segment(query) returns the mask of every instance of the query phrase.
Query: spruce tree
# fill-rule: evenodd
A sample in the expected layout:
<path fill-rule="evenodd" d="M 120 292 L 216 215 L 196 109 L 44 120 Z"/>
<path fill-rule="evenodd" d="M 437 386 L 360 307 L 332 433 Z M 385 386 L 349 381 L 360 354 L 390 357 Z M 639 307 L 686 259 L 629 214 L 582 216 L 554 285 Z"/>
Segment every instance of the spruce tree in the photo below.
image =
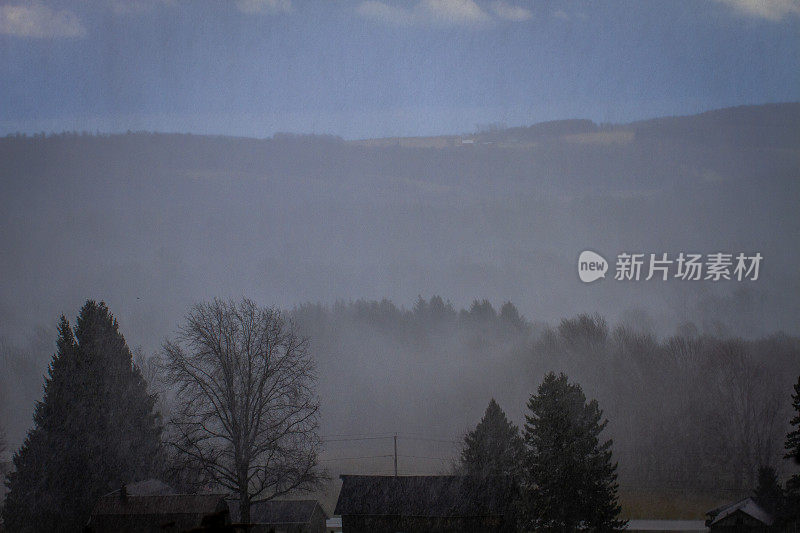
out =
<path fill-rule="evenodd" d="M 74 332 L 62 315 L 58 328 L 57 350 L 51 362 L 45 382 L 43 399 L 36 404 L 33 427 L 13 459 L 15 470 L 6 481 L 9 491 L 3 513 L 6 528 L 11 531 L 29 532 L 44 531 L 79 531 L 86 523 L 93 507 L 100 496 L 118 488 L 125 483 L 145 479 L 156 474 L 161 466 L 161 422 L 154 408 L 156 399 L 147 393 L 145 381 L 133 363 L 131 353 L 121 333 L 117 322 L 105 304 L 89 300 L 81 309 Z"/>
<path fill-rule="evenodd" d="M 779 518 L 782 511 L 783 491 L 778 481 L 777 473 L 773 467 L 769 466 L 760 466 L 758 472 L 758 483 L 753 495 L 754 499 L 764 510 L 768 512 L 775 518 Z"/>
<path fill-rule="evenodd" d="M 786 435 L 785 448 L 787 451 L 785 458 L 790 459 L 796 464 L 800 464 L 800 375 L 797 382 L 794 386 L 794 394 L 792 395 L 794 415 L 790 422 L 794 429 Z M 795 474 L 786 482 L 785 501 L 785 518 L 791 520 L 800 519 L 800 474 Z"/>
<path fill-rule="evenodd" d="M 612 462 L 611 440 L 600 443 L 599 436 L 607 424 L 595 399 L 588 403 L 580 385 L 569 383 L 566 375 L 549 373 L 529 401 L 524 431 L 525 453 L 523 481 L 522 526 L 529 529 L 554 529 L 564 531 L 572 531 L 582 528 L 602 531 L 621 529 L 626 523 L 618 519 L 620 508 L 617 495 L 616 464 Z"/>
<path fill-rule="evenodd" d="M 483 417 L 474 429 L 465 436 L 458 469 L 459 473 L 471 477 L 480 491 L 503 508 L 504 519 L 499 531 L 512 531 L 516 523 L 516 512 L 519 500 L 519 484 L 523 445 L 518 427 L 511 423 L 495 400 L 491 399 Z"/>
<path fill-rule="evenodd" d="M 792 396 L 792 406 L 794 411 L 794 415 L 790 422 L 794 429 L 786 435 L 785 448 L 787 451 L 785 458 L 793 460 L 796 464 L 800 464 L 800 375 L 797 382 L 794 386 L 794 393 Z"/>
<path fill-rule="evenodd" d="M 474 430 L 468 433 L 464 439 L 464 446 L 461 453 L 460 470 L 467 475 L 482 477 L 499 477 L 504 476 L 516 479 L 519 473 L 522 459 L 523 445 L 517 426 L 510 422 L 506 415 L 494 399 L 491 399 L 483 417 Z"/>

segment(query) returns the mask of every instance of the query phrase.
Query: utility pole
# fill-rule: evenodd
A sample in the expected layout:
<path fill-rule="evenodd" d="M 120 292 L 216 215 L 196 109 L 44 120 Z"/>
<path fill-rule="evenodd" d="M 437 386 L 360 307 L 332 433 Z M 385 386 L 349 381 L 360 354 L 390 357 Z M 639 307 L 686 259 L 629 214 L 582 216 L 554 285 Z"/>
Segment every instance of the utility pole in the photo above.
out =
<path fill-rule="evenodd" d="M 394 476 L 396 477 L 398 476 L 397 459 L 397 434 L 395 434 L 394 437 Z"/>

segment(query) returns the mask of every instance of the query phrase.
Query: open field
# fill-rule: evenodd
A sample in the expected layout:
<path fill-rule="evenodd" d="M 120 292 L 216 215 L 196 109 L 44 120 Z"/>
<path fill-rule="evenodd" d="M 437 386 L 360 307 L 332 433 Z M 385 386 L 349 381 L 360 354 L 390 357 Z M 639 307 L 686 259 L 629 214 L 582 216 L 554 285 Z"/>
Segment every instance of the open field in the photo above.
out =
<path fill-rule="evenodd" d="M 622 505 L 622 516 L 627 519 L 694 520 L 701 520 L 705 518 L 705 512 L 721 505 L 745 496 L 736 494 L 720 495 L 670 489 L 642 491 L 620 491 L 620 501 Z"/>

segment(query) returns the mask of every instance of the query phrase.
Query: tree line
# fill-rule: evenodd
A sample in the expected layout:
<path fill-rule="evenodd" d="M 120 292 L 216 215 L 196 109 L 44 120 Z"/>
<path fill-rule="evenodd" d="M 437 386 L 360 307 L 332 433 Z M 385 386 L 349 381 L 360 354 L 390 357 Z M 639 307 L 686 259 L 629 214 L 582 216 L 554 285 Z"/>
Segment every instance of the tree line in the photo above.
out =
<path fill-rule="evenodd" d="M 714 337 L 686 323 L 670 338 L 658 338 L 649 331 L 646 316 L 611 328 L 600 315 L 578 315 L 553 327 L 529 321 L 508 301 L 498 311 L 485 299 L 460 310 L 436 295 L 405 310 L 386 300 L 300 306 L 288 312 L 258 306 L 249 300 L 201 302 L 190 309 L 179 332 L 153 358 L 134 357 L 107 305 L 87 300 L 73 327 L 64 316 L 58 324 L 56 347 L 34 415 L 34 426 L 14 455 L 2 517 L 11 531 L 75 530 L 84 524 L 97 498 L 132 481 L 158 476 L 182 491 L 219 489 L 241 502 L 241 519 L 246 522 L 250 503 L 317 488 L 328 478 L 320 464 L 322 411 L 336 417 L 337 404 L 350 411 L 349 424 L 365 424 L 360 411 L 378 410 L 389 402 L 372 402 L 354 372 L 368 351 L 374 362 L 407 367 L 422 388 L 430 388 L 419 367 L 440 381 L 456 370 L 481 373 L 472 390 L 464 390 L 457 381 L 437 391 L 448 399 L 468 397 L 467 411 L 484 392 L 493 390 L 507 402 L 525 398 L 521 432 L 492 399 L 481 423 L 466 435 L 457 471 L 467 475 L 504 476 L 514 481 L 509 498 L 524 527 L 620 527 L 617 489 L 658 484 L 713 490 L 722 483 L 747 493 L 758 485 L 761 500 L 778 509 L 790 509 L 800 485 L 797 473 L 781 488 L 778 470 L 785 469 L 784 453 L 797 462 L 800 419 L 800 381 L 795 387 L 794 405 L 787 400 L 786 368 L 798 368 L 798 339 L 782 335 L 752 340 Z M 417 422 L 434 426 L 446 417 L 431 404 L 426 413 L 411 413 Z M 325 387 L 338 386 L 347 378 L 359 401 L 351 402 L 342 390 L 336 402 Z M 441 402 L 452 415 L 457 403 Z M 795 430 L 784 441 L 790 418 Z M 401 374 L 397 386 L 410 387 Z M 530 393 L 532 383 L 540 383 L 535 395 Z M 395 361 L 383 355 L 394 349 Z M 586 497 L 573 498 L 575 489 Z"/>
<path fill-rule="evenodd" d="M 627 522 L 619 519 L 621 508 L 618 501 L 617 464 L 612 459 L 612 440 L 602 441 L 600 435 L 607 424 L 596 400 L 587 401 L 580 385 L 569 382 L 565 374 L 548 373 L 528 401 L 523 432 L 511 422 L 495 400 L 491 399 L 482 420 L 465 437 L 456 473 L 494 482 L 503 490 L 506 512 L 515 528 L 522 531 L 556 530 L 571 531 L 581 528 L 597 531 L 622 530 Z"/>
<path fill-rule="evenodd" d="M 87 301 L 80 311 L 74 329 L 63 315 L 58 326 L 57 350 L 48 368 L 42 400 L 36 403 L 33 427 L 13 458 L 13 471 L 5 477 L 8 490 L 2 512 L 4 528 L 14 532 L 81 531 L 98 499 L 128 483 L 153 478 L 164 479 L 180 491 L 212 490 L 229 494 L 238 502 L 239 520 L 248 524 L 251 503 L 317 487 L 326 477 L 318 462 L 319 445 L 314 363 L 306 348 L 307 343 L 276 309 L 259 307 L 244 298 L 240 303 L 217 300 L 192 307 L 176 339 L 165 342 L 157 368 L 175 396 L 174 408 L 166 421 L 157 408 L 157 395 L 151 392 L 112 314 L 103 302 Z"/>
<path fill-rule="evenodd" d="M 393 377 L 404 386 L 383 391 L 354 391 L 354 398 L 365 396 L 375 405 L 390 403 L 389 397 L 408 403 L 421 394 L 429 395 L 427 411 L 410 413 L 411 423 L 423 420 L 431 425 L 454 416 L 451 405 L 469 405 L 463 420 L 454 420 L 440 432 L 461 432 L 475 410 L 493 396 L 503 405 L 522 406 L 530 393 L 530 386 L 550 371 L 566 373 L 602 404 L 610 422 L 607 429 L 621 458 L 620 483 L 623 490 L 692 490 L 730 498 L 748 493 L 756 483 L 760 466 L 773 466 L 783 479 L 792 472 L 782 458 L 782 445 L 790 415 L 789 392 L 800 365 L 800 338 L 779 333 L 752 339 L 728 336 L 686 321 L 668 336 L 658 337 L 655 323 L 644 311 L 628 311 L 615 326 L 598 314 L 582 314 L 551 325 L 524 318 L 510 301 L 497 308 L 486 300 L 476 300 L 467 308 L 458 310 L 440 297 L 419 298 L 411 309 L 399 308 L 387 300 L 342 302 L 329 306 L 307 304 L 294 309 L 292 315 L 311 337 L 328 381 L 321 383 L 325 393 L 350 394 L 332 366 L 349 369 L 348 378 L 358 382 L 363 361 L 390 361 Z M 420 373 L 421 369 L 447 375 L 453 385 L 444 389 Z M 407 412 L 386 410 L 381 417 L 403 419 Z M 519 406 L 509 413 L 520 424 L 524 412 Z M 405 358 L 402 365 L 393 363 L 400 353 Z"/>

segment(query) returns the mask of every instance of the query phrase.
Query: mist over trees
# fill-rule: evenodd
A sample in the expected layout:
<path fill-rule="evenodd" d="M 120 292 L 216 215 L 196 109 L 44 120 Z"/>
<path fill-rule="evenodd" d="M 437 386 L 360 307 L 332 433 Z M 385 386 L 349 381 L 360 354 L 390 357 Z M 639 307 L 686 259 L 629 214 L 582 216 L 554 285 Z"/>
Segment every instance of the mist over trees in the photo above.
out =
<path fill-rule="evenodd" d="M 131 354 L 108 307 L 89 301 L 82 309 L 75 332 L 64 318 L 59 325 L 58 345 L 29 436 L 15 456 L 4 513 L 5 523 L 25 528 L 40 514 L 44 529 L 56 517 L 34 502 L 57 500 L 75 510 L 74 524 L 84 519 L 97 496 L 132 480 L 159 476 L 183 490 L 217 486 L 247 502 L 319 487 L 322 463 L 334 474 L 353 470 L 337 458 L 337 440 L 327 441 L 324 435 L 401 433 L 421 436 L 416 449 L 404 441 L 400 473 L 441 473 L 456 459 L 460 472 L 485 478 L 501 474 L 522 481 L 532 474 L 530 450 L 536 448 L 537 425 L 565 410 L 581 423 L 587 447 L 612 494 L 615 471 L 603 443 L 613 438 L 620 495 L 676 490 L 714 495 L 720 499 L 770 492 L 764 472 L 771 467 L 781 480 L 792 474 L 783 504 L 796 498 L 797 475 L 782 455 L 795 456 L 799 384 L 795 386 L 794 405 L 785 399 L 794 382 L 784 369 L 800 367 L 800 338 L 779 334 L 754 340 L 715 337 L 686 322 L 667 338 L 653 335 L 646 313 L 630 313 L 625 324 L 611 325 L 599 314 L 581 314 L 553 325 L 527 320 L 510 301 L 496 308 L 489 300 L 475 300 L 469 308 L 457 309 L 441 296 L 418 297 L 410 310 L 386 300 L 339 302 L 334 305 L 305 304 L 285 312 L 241 302 L 218 300 L 191 308 L 183 328 L 157 357 Z M 606 520 L 616 507 L 612 497 L 605 515 L 576 520 Z M 518 426 L 526 422 L 527 451 L 523 451 Z M 163 434 L 156 409 L 172 422 Z M 459 435 L 466 435 L 463 448 L 445 444 Z M 347 455 L 357 455 L 363 445 L 349 441 Z M 161 437 L 172 445 L 170 454 L 160 448 Z M 58 477 L 44 484 L 44 472 Z M 365 463 L 362 473 L 376 472 Z M 572 383 L 556 373 L 569 373 Z"/>
<path fill-rule="evenodd" d="M 725 499 L 753 492 L 761 467 L 770 467 L 798 493 L 800 481 L 781 450 L 792 414 L 787 395 L 800 364 L 798 249 L 775 237 L 800 233 L 797 213 L 800 103 L 726 109 L 699 115 L 618 125 L 566 120 L 520 128 L 482 128 L 467 148 L 459 135 L 436 139 L 388 139 L 353 141 L 324 136 L 279 135 L 263 140 L 163 134 L 10 136 L 0 140 L 0 226 L 0 245 L 14 253 L 0 255 L 0 269 L 16 283 L 3 285 L 0 295 L 0 419 L 19 466 L 11 493 L 37 486 L 32 476 L 52 446 L 38 426 L 69 433 L 49 411 L 66 372 L 53 358 L 41 398 L 42 376 L 52 353 L 52 329 L 37 327 L 98 293 L 107 297 L 137 347 L 131 380 L 139 398 L 167 416 L 210 416 L 212 409 L 184 413 L 170 390 L 184 378 L 167 383 L 153 357 L 193 301 L 246 294 L 274 305 L 310 339 L 307 349 L 314 354 L 319 406 L 309 404 L 322 435 L 415 433 L 438 443 L 404 443 L 401 473 L 438 473 L 462 451 L 451 441 L 478 427 L 480 416 L 521 427 L 530 393 L 548 372 L 565 373 L 602 406 L 609 423 L 602 433 L 613 440 L 621 494 L 651 490 L 712 492 Z M 575 275 L 575 256 L 589 247 L 610 255 L 619 252 L 739 251 L 764 254 L 763 276 L 757 283 L 655 282 L 581 284 Z M 203 464 L 171 449 L 166 465 L 183 473 L 169 481 L 183 488 L 211 479 Z M 380 472 L 379 463 L 351 464 L 332 441 L 319 454 L 334 474 L 344 467 Z M 63 326 L 64 362 L 90 349 L 77 337 L 71 346 Z M 129 474 L 124 472 L 93 481 L 92 492 Z M 5 512 L 30 512 L 13 493 Z M 130 366 L 130 349 L 120 346 L 116 362 Z M 485 410 L 491 398 L 507 410 L 502 414 Z M 39 399 L 28 441 L 22 442 Z M 797 435 L 786 444 L 797 455 Z"/>
<path fill-rule="evenodd" d="M 141 133 L 118 135 L 64 134 L 0 138 L 0 226 L 0 245 L 15 252 L 0 256 L 0 270 L 16 282 L 0 288 L 0 385 L 5 394 L 0 410 L 9 440 L 16 449 L 24 437 L 52 349 L 52 339 L 37 332 L 66 310 L 79 307 L 88 295 L 107 301 L 146 355 L 156 352 L 191 304 L 202 298 L 248 296 L 286 309 L 307 302 L 389 299 L 397 305 L 413 306 L 417 295 L 445 294 L 458 309 L 443 310 L 444 302 L 431 302 L 431 332 L 458 331 L 438 367 L 451 374 L 479 375 L 475 350 L 455 350 L 467 333 L 449 317 L 476 298 L 489 298 L 509 332 L 522 325 L 499 306 L 506 300 L 538 325 L 597 311 L 614 328 L 622 323 L 666 341 L 684 321 L 696 328 L 681 334 L 690 353 L 700 337 L 742 337 L 751 349 L 756 341 L 778 343 L 778 355 L 789 340 L 765 339 L 779 330 L 797 336 L 800 284 L 797 249 L 774 236 L 798 234 L 798 103 L 725 109 L 695 116 L 616 125 L 570 121 L 482 132 L 471 147 L 461 146 L 461 136 L 448 137 L 442 146 L 421 140 L 348 141 L 328 137 L 277 135 L 269 140 Z M 763 277 L 755 283 L 657 282 L 581 284 L 575 274 L 576 255 L 588 246 L 601 252 L 758 251 L 764 256 Z M 440 429 L 461 435 L 493 395 L 503 406 L 512 405 L 499 395 L 504 360 L 486 371 L 492 385 L 470 384 L 470 391 L 450 394 L 470 403 Z M 538 341 L 537 333 L 491 333 L 473 340 L 489 354 L 523 353 L 504 344 Z M 365 357 L 365 364 L 387 382 L 397 359 L 417 357 L 404 346 L 390 343 L 375 350 L 393 359 L 379 364 Z M 727 387 L 722 375 L 699 376 L 697 367 L 677 385 L 689 388 Z M 412 424 L 417 403 L 412 396 L 405 408 L 378 407 Z M 610 376 L 567 373 L 587 388 Z M 352 387 L 328 367 L 320 380 Z M 559 347 L 558 360 L 570 365 L 576 347 Z M 750 435 L 743 446 L 752 451 L 769 445 Z M 548 359 L 530 356 L 538 379 Z M 369 397 L 379 393 L 362 382 L 357 388 Z M 523 391 L 522 383 L 514 383 L 510 391 Z M 524 367 L 518 354 L 512 367 Z M 521 413 L 507 413 L 519 424 Z M 425 335 L 406 346 L 425 342 Z"/>
<path fill-rule="evenodd" d="M 148 353 L 155 351 L 188 306 L 199 298 L 248 296 L 286 308 L 305 302 L 389 298 L 409 307 L 417 294 L 444 294 L 461 308 L 477 297 L 513 301 L 522 313 L 550 323 L 583 312 L 601 311 L 608 321 L 618 321 L 623 311 L 637 306 L 651 313 L 658 335 L 670 334 L 681 321 L 691 320 L 702 330 L 753 338 L 780 330 L 797 335 L 800 307 L 793 296 L 800 291 L 797 250 L 774 236 L 798 234 L 800 226 L 796 215 L 800 104 L 785 104 L 725 109 L 694 116 L 615 125 L 565 121 L 485 134 L 467 148 L 458 134 L 446 138 L 446 144 L 398 139 L 351 141 L 316 136 L 278 135 L 266 140 L 167 134 L 9 136 L 0 140 L 0 178 L 5 188 L 0 200 L 1 245 L 15 252 L 0 258 L 0 269 L 16 281 L 0 290 L 0 336 L 21 347 L 35 326 L 94 295 L 110 303 Z M 588 247 L 609 256 L 621 252 L 756 252 L 765 256 L 763 278 L 755 283 L 605 283 L 586 287 L 575 276 L 576 255 Z M 60 239 L 51 231 L 54 226 L 71 239 Z M 59 269 L 50 269 L 54 257 L 62 258 Z"/>
<path fill-rule="evenodd" d="M 648 317 L 641 313 L 628 324 L 610 325 L 601 315 L 579 315 L 552 326 L 537 322 L 509 320 L 513 304 L 506 304 L 507 312 L 498 314 L 490 302 L 476 301 L 467 309 L 457 310 L 440 297 L 418 300 L 410 311 L 386 301 L 357 301 L 329 306 L 306 304 L 291 311 L 300 328 L 309 335 L 319 362 L 323 433 L 390 433 L 398 431 L 424 432 L 429 435 L 462 435 L 479 421 L 476 414 L 484 412 L 487 399 L 494 398 L 508 410 L 510 422 L 521 424 L 530 391 L 549 371 L 564 372 L 581 385 L 587 396 L 597 399 L 610 423 L 604 433 L 614 440 L 621 493 L 651 490 L 717 492 L 724 497 L 749 494 L 756 485 L 759 466 L 772 465 L 783 476 L 791 471 L 781 458 L 786 425 L 791 416 L 785 397 L 793 384 L 786 368 L 800 368 L 800 338 L 779 334 L 752 340 L 714 336 L 687 322 L 666 338 L 647 331 Z M 436 462 L 411 465 L 412 471 L 436 471 Z"/>

